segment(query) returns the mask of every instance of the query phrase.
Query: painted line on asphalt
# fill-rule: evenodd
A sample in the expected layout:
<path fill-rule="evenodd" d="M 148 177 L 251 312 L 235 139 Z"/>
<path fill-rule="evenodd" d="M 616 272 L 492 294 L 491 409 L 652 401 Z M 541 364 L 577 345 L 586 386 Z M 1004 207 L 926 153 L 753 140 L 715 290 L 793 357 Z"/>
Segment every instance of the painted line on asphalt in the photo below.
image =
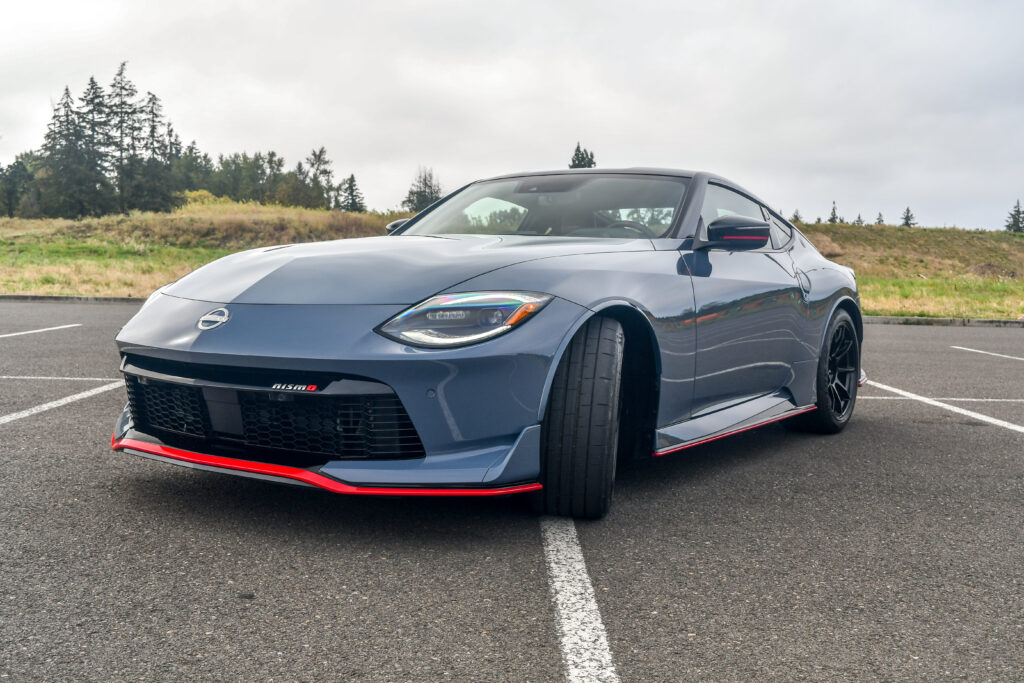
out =
<path fill-rule="evenodd" d="M 617 683 L 619 679 L 614 666 L 604 627 L 579 543 L 575 525 L 571 518 L 545 517 L 540 521 L 544 553 L 548 571 L 550 590 L 554 603 L 566 680 L 570 683 Z"/>
<path fill-rule="evenodd" d="M 922 396 L 900 389 L 869 380 L 867 384 L 886 391 L 936 407 L 942 408 L 946 410 L 1024 434 L 1024 426 L 1019 425 L 955 406 Z"/>
<path fill-rule="evenodd" d="M 995 402 L 1024 403 L 1024 398 L 971 398 L 949 397 L 938 397 L 931 400 L 942 401 L 967 402 Z M 912 400 L 911 398 L 903 396 L 868 396 L 858 395 L 856 399 L 860 400 L 864 399 L 869 400 Z"/>
<path fill-rule="evenodd" d="M 33 334 L 44 332 L 53 331 L 83 326 L 79 323 L 75 324 L 70 324 L 46 328 L 24 331 L 12 333 L 0 334 L 0 338 L 14 337 L 17 336 Z"/>
<path fill-rule="evenodd" d="M 985 351 L 966 347 L 956 346 L 951 346 L 950 348 L 983 354 L 1003 358 L 1024 361 L 1024 357 L 1020 357 Z"/>
<path fill-rule="evenodd" d="M 92 389 L 60 399 L 39 405 L 29 409 L 6 415 L 0 416 L 0 425 L 2 425 L 43 412 L 53 409 L 124 386 L 123 381 L 117 381 Z"/>
<path fill-rule="evenodd" d="M 82 377 L 43 376 L 18 376 L 0 375 L 0 380 L 48 380 L 57 381 L 87 381 L 110 382 L 117 381 L 116 378 Z"/>

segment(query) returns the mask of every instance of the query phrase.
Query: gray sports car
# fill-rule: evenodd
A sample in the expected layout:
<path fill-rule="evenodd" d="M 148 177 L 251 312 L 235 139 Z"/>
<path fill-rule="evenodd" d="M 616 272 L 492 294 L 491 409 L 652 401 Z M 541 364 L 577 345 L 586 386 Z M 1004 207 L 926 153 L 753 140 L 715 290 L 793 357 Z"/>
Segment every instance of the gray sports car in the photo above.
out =
<path fill-rule="evenodd" d="M 653 169 L 516 174 L 470 183 L 407 221 L 392 223 L 387 236 L 255 249 L 220 259 L 155 292 L 117 337 L 129 400 L 111 439 L 113 449 L 198 468 L 355 494 L 480 496 L 528 492 L 542 511 L 591 518 L 603 516 L 610 507 L 617 460 L 668 454 L 777 420 L 822 433 L 840 432 L 853 414 L 861 372 L 862 322 L 854 273 L 822 257 L 798 230 L 756 196 L 723 178 L 706 173 Z"/>

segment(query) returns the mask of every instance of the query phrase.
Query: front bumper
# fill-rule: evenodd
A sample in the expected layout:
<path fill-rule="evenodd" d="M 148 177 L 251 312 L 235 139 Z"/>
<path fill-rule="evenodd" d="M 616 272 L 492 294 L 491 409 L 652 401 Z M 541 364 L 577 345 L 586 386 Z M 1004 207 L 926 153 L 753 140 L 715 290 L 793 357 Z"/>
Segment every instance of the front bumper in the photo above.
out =
<path fill-rule="evenodd" d="M 391 495 L 494 495 L 540 489 L 540 425 L 546 394 L 560 350 L 587 310 L 557 298 L 520 330 L 481 344 L 451 350 L 415 349 L 373 334 L 373 327 L 405 307 L 396 306 L 271 306 L 230 304 L 231 322 L 218 329 L 198 333 L 194 322 L 217 304 L 162 296 L 142 310 L 117 336 L 123 357 L 156 359 L 186 367 L 193 364 L 226 369 L 233 377 L 229 383 L 163 376 L 156 379 L 205 387 L 253 389 L 239 373 L 265 374 L 280 371 L 279 381 L 301 383 L 311 373 L 328 373 L 387 385 L 402 402 L 422 442 L 424 457 L 397 459 L 333 459 L 311 465 L 269 461 L 255 454 L 225 451 L 171 439 L 158 432 L 137 430 L 127 408 L 117 423 L 111 444 L 115 450 L 222 472 L 316 486 L 340 493 Z M 122 367 L 127 374 L 138 373 L 138 368 Z"/>

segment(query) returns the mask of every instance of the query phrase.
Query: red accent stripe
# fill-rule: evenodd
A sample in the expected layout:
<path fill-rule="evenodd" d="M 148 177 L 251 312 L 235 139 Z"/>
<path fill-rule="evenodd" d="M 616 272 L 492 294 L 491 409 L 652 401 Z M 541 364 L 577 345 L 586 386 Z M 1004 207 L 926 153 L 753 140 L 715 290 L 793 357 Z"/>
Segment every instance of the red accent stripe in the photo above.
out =
<path fill-rule="evenodd" d="M 661 456 L 676 452 L 738 434 L 744 432 L 808 412 L 816 409 L 816 405 L 811 407 L 794 412 L 792 412 L 752 425 L 718 435 L 662 450 L 653 452 L 653 456 Z"/>
<path fill-rule="evenodd" d="M 117 439 L 112 436 L 111 445 L 113 450 L 131 449 L 168 458 L 225 469 L 242 471 L 297 480 L 337 493 L 363 495 L 438 496 L 496 496 L 540 490 L 543 485 L 536 483 L 490 488 L 389 488 L 353 486 L 311 471 L 298 468 L 197 453 L 131 439 Z"/>
<path fill-rule="evenodd" d="M 769 237 L 755 236 L 723 236 L 723 239 L 732 240 L 753 240 L 766 241 Z"/>

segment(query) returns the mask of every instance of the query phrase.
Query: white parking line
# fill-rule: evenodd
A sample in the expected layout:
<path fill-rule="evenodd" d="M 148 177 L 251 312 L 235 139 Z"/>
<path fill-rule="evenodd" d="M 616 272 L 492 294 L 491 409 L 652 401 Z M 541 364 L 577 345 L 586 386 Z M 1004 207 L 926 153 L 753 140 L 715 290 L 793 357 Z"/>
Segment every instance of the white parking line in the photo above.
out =
<path fill-rule="evenodd" d="M 951 346 L 950 348 L 983 354 L 998 357 L 1022 361 L 1024 361 L 1024 357 L 1020 357 L 996 353 L 966 347 L 956 346 Z"/>
<path fill-rule="evenodd" d="M 0 416 L 0 425 L 5 424 L 49 410 L 63 406 L 73 402 L 87 398 L 124 386 L 123 381 L 117 381 L 92 389 L 60 399 L 43 404 L 21 411 L 2 416 Z"/>
<path fill-rule="evenodd" d="M 921 402 L 932 406 L 941 408 L 991 424 L 1024 434 L 1024 426 L 1019 425 L 968 410 L 933 399 L 928 398 L 900 389 L 869 380 L 867 384 L 883 390 L 891 392 L 903 397 Z"/>
<path fill-rule="evenodd" d="M 1012 398 L 971 398 L 949 397 L 938 397 L 931 400 L 942 401 L 967 402 L 993 402 L 1024 403 L 1024 399 Z M 865 399 L 870 400 L 914 400 L 904 396 L 868 396 L 858 395 L 856 399 L 861 400 Z"/>
<path fill-rule="evenodd" d="M 112 382 L 117 380 L 115 378 L 79 377 L 42 376 L 16 376 L 0 375 L 0 380 L 42 380 L 65 381 L 89 381 Z"/>
<path fill-rule="evenodd" d="M 566 680 L 570 683 L 600 682 L 605 683 L 617 683 L 619 679 L 614 666 L 606 634 L 586 567 L 573 520 L 566 518 L 544 517 L 541 521 L 543 548 L 548 570 L 551 594 L 554 602 Z"/>
<path fill-rule="evenodd" d="M 0 334 L 0 338 L 5 338 L 38 333 L 78 327 L 82 325 L 77 323 L 75 324 L 71 324 L 39 329 L 4 334 Z"/>

